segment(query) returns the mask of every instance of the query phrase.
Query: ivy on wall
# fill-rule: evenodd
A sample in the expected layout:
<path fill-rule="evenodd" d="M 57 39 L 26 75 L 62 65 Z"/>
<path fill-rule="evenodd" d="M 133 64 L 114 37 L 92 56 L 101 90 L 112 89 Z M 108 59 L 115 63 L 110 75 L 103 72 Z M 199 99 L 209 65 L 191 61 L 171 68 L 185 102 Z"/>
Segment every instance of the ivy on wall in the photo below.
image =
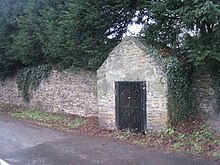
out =
<path fill-rule="evenodd" d="M 191 77 L 192 71 L 192 67 L 188 64 L 183 63 L 185 62 L 181 62 L 174 58 L 173 58 L 171 59 L 170 59 L 166 66 L 166 71 L 168 79 L 168 111 L 170 122 L 171 125 L 177 123 L 182 120 L 187 119 L 188 117 L 197 113 L 197 108 L 194 108 L 195 102 L 193 95 L 194 95 L 192 88 Z"/>
<path fill-rule="evenodd" d="M 167 57 L 162 57 L 167 54 L 165 54 L 161 51 L 160 46 L 156 45 L 157 46 L 151 46 L 147 45 L 148 49 L 147 51 L 157 60 L 160 65 L 162 65 L 165 70 L 167 76 L 168 94 L 167 92 L 168 102 L 168 106 L 167 104 L 168 109 L 169 125 L 174 125 L 178 123 L 178 122 L 188 118 L 190 116 L 197 113 L 197 109 L 193 108 L 194 104 L 194 100 L 192 87 L 191 82 L 192 68 L 190 64 L 185 62 L 184 60 L 180 60 L 175 56 L 177 55 L 171 56 L 172 54 L 168 54 L 171 55 Z"/>
<path fill-rule="evenodd" d="M 20 91 L 23 98 L 25 102 L 29 102 L 30 98 L 30 91 L 34 90 L 34 91 L 36 90 L 40 83 L 43 79 L 48 77 L 52 69 L 52 66 L 47 64 L 45 65 L 41 65 L 34 67 L 28 67 L 23 69 L 18 72 L 17 77 L 17 83 L 19 91 Z"/>

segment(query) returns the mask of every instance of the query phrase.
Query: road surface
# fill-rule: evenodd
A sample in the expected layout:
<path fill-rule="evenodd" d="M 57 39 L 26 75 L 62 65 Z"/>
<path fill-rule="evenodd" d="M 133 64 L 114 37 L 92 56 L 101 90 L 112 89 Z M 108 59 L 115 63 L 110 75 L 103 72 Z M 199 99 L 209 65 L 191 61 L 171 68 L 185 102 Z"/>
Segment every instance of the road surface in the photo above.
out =
<path fill-rule="evenodd" d="M 100 139 L 92 137 L 75 136 L 31 125 L 4 116 L 0 116 L 0 158 L 11 165 L 97 165 L 168 165 L 219 165 L 220 162 L 208 159 L 189 156 L 171 153 L 164 153 L 156 151 L 148 151 L 139 149 L 133 146 L 122 145 L 112 141 Z"/>

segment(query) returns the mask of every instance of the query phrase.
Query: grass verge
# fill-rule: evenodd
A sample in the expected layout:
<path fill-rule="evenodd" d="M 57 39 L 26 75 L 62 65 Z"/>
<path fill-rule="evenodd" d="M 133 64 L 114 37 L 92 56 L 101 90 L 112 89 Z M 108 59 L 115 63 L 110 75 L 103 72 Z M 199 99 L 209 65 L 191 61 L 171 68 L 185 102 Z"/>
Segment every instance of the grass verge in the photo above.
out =
<path fill-rule="evenodd" d="M 57 113 L 53 113 L 42 111 L 35 109 L 28 109 L 21 107 L 15 107 L 7 105 L 1 105 L 0 108 L 0 112 L 2 112 L 10 116 L 29 122 L 37 124 L 41 126 L 57 129 L 63 131 L 69 131 L 78 127 L 86 122 L 85 118 L 78 116 L 74 115 L 70 115 Z"/>

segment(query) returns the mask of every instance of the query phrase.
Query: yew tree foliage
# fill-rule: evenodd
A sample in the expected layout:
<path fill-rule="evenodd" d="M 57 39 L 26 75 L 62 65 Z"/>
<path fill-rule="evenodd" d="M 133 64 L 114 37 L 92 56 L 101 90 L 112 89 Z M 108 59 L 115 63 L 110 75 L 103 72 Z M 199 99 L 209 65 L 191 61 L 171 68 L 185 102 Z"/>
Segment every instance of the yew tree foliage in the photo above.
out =
<path fill-rule="evenodd" d="M 220 61 L 220 0 L 153 0 L 148 6 L 147 12 L 148 20 L 145 25 L 145 35 L 148 41 L 153 41 L 160 42 L 171 47 L 180 51 L 186 55 L 188 55 L 188 59 L 196 65 L 212 62 L 210 61 Z"/>
<path fill-rule="evenodd" d="M 26 67 L 35 67 L 46 64 L 50 64 L 56 67 L 69 68 L 97 69 L 102 63 L 111 49 L 121 40 L 122 36 L 127 29 L 128 25 L 136 14 L 136 10 L 140 7 L 144 0 L 128 0 L 120 1 L 104 0 L 102 1 L 96 0 L 14 0 L 0 0 L 0 77 L 16 73 L 19 70 Z"/>
<path fill-rule="evenodd" d="M 23 6 L 21 5 L 26 1 L 24 0 L 0 0 L 0 79 L 16 71 L 20 64 L 20 61 L 15 59 L 13 55 L 11 53 L 11 46 L 13 42 L 13 35 L 17 34 L 18 28 L 16 20 L 16 16 L 18 16 L 22 10 Z"/>

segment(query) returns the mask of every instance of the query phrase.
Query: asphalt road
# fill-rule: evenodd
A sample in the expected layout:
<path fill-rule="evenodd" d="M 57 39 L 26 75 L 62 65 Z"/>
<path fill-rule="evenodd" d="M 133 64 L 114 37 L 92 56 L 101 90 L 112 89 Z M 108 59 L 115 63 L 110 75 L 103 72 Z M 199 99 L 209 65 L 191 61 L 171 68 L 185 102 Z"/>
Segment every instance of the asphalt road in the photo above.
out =
<path fill-rule="evenodd" d="M 98 164 L 99 165 L 220 165 L 220 162 L 208 159 L 177 154 L 169 153 L 164 153 L 156 151 L 148 151 L 139 149 L 133 146 L 122 145 L 111 141 L 89 137 L 76 136 L 54 131 L 44 128 L 33 126 L 4 116 L 0 116 L 0 159 L 2 159 L 11 165 L 94 165 Z"/>

